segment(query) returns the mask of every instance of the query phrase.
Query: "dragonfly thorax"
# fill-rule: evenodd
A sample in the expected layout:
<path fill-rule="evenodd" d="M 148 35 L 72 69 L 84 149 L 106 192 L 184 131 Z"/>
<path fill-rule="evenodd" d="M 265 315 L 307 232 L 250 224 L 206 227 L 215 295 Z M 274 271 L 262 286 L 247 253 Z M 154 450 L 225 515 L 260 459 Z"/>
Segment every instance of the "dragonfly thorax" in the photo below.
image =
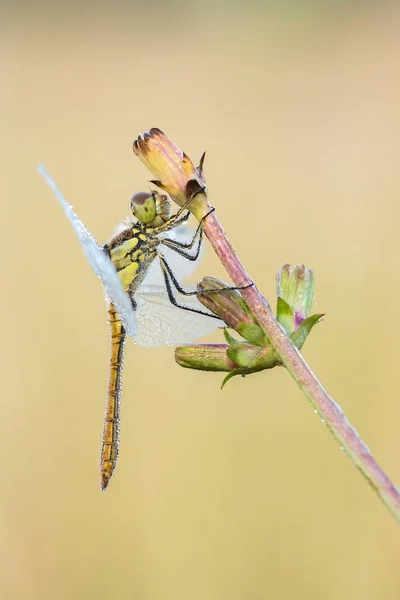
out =
<path fill-rule="evenodd" d="M 156 234 L 156 230 L 139 222 L 124 230 L 107 242 L 105 249 L 109 256 L 120 278 L 125 290 L 130 293 L 134 293 L 142 281 L 149 267 L 156 256 L 160 240 Z"/>

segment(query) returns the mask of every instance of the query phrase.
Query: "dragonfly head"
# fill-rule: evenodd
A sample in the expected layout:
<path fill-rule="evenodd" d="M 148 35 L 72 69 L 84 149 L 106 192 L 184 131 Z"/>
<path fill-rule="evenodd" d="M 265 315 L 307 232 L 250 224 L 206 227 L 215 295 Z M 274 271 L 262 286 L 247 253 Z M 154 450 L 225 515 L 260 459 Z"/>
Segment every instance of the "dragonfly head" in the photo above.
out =
<path fill-rule="evenodd" d="M 158 227 L 167 221 L 171 216 L 171 206 L 170 201 L 166 195 L 158 194 L 160 193 L 154 191 L 152 192 L 139 192 L 134 194 L 131 200 L 131 210 L 133 214 L 140 223 L 152 227 Z"/>

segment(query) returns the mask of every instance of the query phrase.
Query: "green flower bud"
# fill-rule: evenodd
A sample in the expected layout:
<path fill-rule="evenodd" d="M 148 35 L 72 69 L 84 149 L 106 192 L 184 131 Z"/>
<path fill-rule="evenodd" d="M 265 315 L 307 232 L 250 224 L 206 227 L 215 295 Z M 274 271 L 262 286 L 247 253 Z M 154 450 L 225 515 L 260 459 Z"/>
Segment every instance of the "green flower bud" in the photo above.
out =
<path fill-rule="evenodd" d="M 276 365 L 281 364 L 271 346 L 269 345 L 263 348 L 243 342 L 240 342 L 229 347 L 227 354 L 232 361 L 240 368 L 248 370 L 248 372 L 252 372 L 272 368 Z"/>
<path fill-rule="evenodd" d="M 198 284 L 198 298 L 201 303 L 214 314 L 221 318 L 228 325 L 235 330 L 244 338 L 250 342 L 259 346 L 264 346 L 266 342 L 265 334 L 256 321 L 250 310 L 238 291 L 230 289 L 226 283 L 214 277 L 204 277 Z"/>
<path fill-rule="evenodd" d="M 301 349 L 314 325 L 320 321 L 323 316 L 322 314 L 310 315 L 314 296 L 314 289 L 315 283 L 313 270 L 307 268 L 303 265 L 297 265 L 293 266 L 286 264 L 282 268 L 277 274 L 276 278 L 278 299 L 277 304 L 277 319 L 290 337 L 297 348 Z"/>
<path fill-rule="evenodd" d="M 188 368 L 207 371 L 230 371 L 236 368 L 236 366 L 227 355 L 227 349 L 230 347 L 226 344 L 199 344 L 175 347 L 175 359 L 178 364 L 183 367 Z"/>
<path fill-rule="evenodd" d="M 278 271 L 276 276 L 278 303 L 277 310 L 277 316 L 278 320 L 283 326 L 289 336 L 297 329 L 301 322 L 310 315 L 314 296 L 314 274 L 312 270 L 307 268 L 303 265 L 295 265 L 293 266 L 286 264 Z"/>
<path fill-rule="evenodd" d="M 206 371 L 223 371 L 228 372 L 222 383 L 222 388 L 226 384 L 228 380 L 237 375 L 245 376 L 266 369 L 272 368 L 281 364 L 271 346 L 261 348 L 252 344 L 235 340 L 225 332 L 225 337 L 231 342 L 228 344 L 200 344 L 189 346 L 183 346 L 175 348 L 175 360 L 181 366 L 187 368 Z"/>

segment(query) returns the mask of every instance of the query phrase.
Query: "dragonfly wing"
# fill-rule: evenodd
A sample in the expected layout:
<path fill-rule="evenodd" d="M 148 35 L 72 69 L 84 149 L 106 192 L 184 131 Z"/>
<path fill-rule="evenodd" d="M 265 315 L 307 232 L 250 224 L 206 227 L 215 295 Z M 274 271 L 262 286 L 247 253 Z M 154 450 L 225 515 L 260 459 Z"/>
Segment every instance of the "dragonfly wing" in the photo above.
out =
<path fill-rule="evenodd" d="M 38 171 L 52 190 L 73 228 L 81 244 L 84 254 L 92 269 L 101 280 L 105 289 L 107 299 L 113 303 L 128 335 L 135 337 L 137 333 L 137 325 L 135 315 L 132 304 L 129 297 L 124 290 L 122 284 L 112 263 L 91 233 L 78 217 L 59 190 L 52 179 L 43 166 L 39 166 Z"/>
<path fill-rule="evenodd" d="M 196 339 L 212 332 L 218 327 L 226 326 L 222 321 L 178 308 L 171 304 L 164 287 L 160 286 L 154 286 L 145 290 L 141 288 L 135 295 L 137 306 L 136 315 L 138 326 L 138 332 L 134 338 L 137 343 L 143 346 L 152 347 L 183 344 L 195 341 Z M 205 308 L 194 298 L 190 297 L 181 302 L 186 306 L 202 310 Z"/>
<path fill-rule="evenodd" d="M 216 328 L 226 326 L 223 321 L 188 311 L 174 306 L 169 300 L 159 261 L 155 259 L 146 277 L 134 296 L 137 307 L 136 314 L 138 329 L 135 340 L 138 344 L 148 347 L 182 344 L 192 342 L 198 338 L 213 332 Z M 205 311 L 205 309 L 195 296 L 183 297 L 177 293 L 176 296 L 180 303 L 194 309 Z M 175 272 L 181 278 L 181 270 Z"/>

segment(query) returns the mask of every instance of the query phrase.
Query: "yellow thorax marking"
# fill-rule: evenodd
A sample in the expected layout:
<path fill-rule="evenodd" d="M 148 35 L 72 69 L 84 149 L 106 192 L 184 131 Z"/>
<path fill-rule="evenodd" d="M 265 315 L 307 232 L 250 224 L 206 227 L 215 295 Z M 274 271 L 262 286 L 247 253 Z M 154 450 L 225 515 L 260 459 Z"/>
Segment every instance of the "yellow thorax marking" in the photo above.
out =
<path fill-rule="evenodd" d="M 127 235 L 132 235 L 126 239 L 121 239 L 120 241 L 116 238 L 113 246 L 113 241 L 110 242 L 109 252 L 110 258 L 121 280 L 126 291 L 132 291 L 132 285 L 135 281 L 135 287 L 140 284 L 147 270 L 146 263 L 148 267 L 154 258 L 155 252 L 155 248 L 159 243 L 158 239 L 154 237 L 154 229 L 150 228 L 146 228 L 147 233 L 133 227 Z"/>
<path fill-rule="evenodd" d="M 130 239 L 126 240 L 120 244 L 115 246 L 110 249 L 110 257 L 113 263 L 117 271 L 122 268 L 131 262 L 131 253 L 136 247 L 139 243 L 138 237 L 133 237 Z"/>

